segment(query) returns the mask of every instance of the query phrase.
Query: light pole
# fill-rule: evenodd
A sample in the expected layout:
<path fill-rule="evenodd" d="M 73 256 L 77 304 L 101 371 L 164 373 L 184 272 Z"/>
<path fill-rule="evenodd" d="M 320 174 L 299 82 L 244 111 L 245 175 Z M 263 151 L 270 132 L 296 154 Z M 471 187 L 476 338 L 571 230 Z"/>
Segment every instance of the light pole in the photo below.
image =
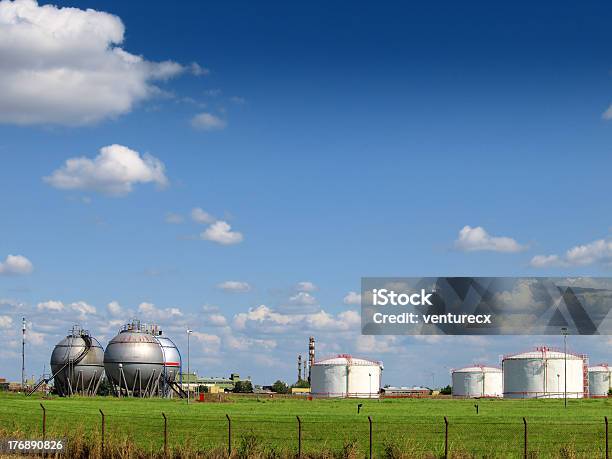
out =
<path fill-rule="evenodd" d="M 560 376 L 561 375 L 557 374 L 557 382 L 558 380 L 557 389 L 557 395 L 560 391 Z"/>
<path fill-rule="evenodd" d="M 22 319 L 22 362 L 21 385 L 21 389 L 24 393 L 25 391 L 25 346 L 26 324 L 26 320 L 24 316 Z"/>
<path fill-rule="evenodd" d="M 567 340 L 568 328 L 566 327 L 562 327 L 561 330 L 562 333 L 564 338 L 564 406 L 567 407 Z"/>
<path fill-rule="evenodd" d="M 369 397 L 370 399 L 372 395 L 371 388 L 372 384 L 371 383 L 371 376 L 372 376 L 370 372 L 369 374 Z"/>
<path fill-rule="evenodd" d="M 187 404 L 191 403 L 190 402 L 190 384 L 191 386 L 190 377 L 190 336 L 192 332 L 192 330 L 191 329 L 187 329 L 187 359 L 188 367 L 187 388 Z"/>

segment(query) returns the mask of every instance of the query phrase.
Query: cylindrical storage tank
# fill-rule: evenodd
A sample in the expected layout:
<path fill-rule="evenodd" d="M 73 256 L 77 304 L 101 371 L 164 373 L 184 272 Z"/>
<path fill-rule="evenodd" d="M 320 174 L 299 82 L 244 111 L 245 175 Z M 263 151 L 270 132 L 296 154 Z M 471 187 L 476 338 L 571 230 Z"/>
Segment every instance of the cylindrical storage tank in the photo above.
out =
<path fill-rule="evenodd" d="M 59 395 L 66 396 L 75 394 L 88 395 L 94 395 L 104 374 L 104 352 L 99 342 L 86 331 L 76 325 L 67 336 L 56 345 L 51 355 L 50 364 L 55 387 Z"/>
<path fill-rule="evenodd" d="M 163 383 L 164 360 L 162 347 L 156 336 L 151 333 L 150 329 L 136 321 L 123 327 L 119 333 L 108 343 L 104 355 L 104 365 L 107 377 L 110 381 L 119 391 L 128 395 L 141 395 L 150 394 L 158 391 Z"/>
<path fill-rule="evenodd" d="M 590 397 L 607 397 L 609 392 L 612 388 L 611 371 L 610 367 L 606 364 L 601 364 L 589 368 L 589 391 Z"/>
<path fill-rule="evenodd" d="M 365 398 L 378 398 L 380 388 L 383 366 L 381 362 L 358 358 L 354 358 L 349 355 L 343 354 L 336 357 L 317 361 L 311 368 L 311 394 L 316 397 L 342 397 Z"/>
<path fill-rule="evenodd" d="M 501 397 L 503 393 L 503 382 L 502 371 L 500 368 L 481 365 L 477 365 L 454 370 L 452 372 L 452 395 L 458 397 L 476 398 L 487 397 Z"/>
<path fill-rule="evenodd" d="M 545 347 L 541 347 L 529 352 L 505 356 L 502 362 L 504 384 L 503 389 L 504 398 L 563 398 L 566 390 L 568 398 L 583 398 L 585 394 L 587 360 L 586 356 L 562 352 Z M 567 369 L 567 386 L 564 382 Z"/>

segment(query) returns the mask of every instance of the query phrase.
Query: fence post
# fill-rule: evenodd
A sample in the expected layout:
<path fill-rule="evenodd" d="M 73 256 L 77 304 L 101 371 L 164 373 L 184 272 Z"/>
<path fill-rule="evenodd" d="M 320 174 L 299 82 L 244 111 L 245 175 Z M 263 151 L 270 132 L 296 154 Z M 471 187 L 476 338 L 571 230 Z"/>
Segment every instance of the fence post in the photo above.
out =
<path fill-rule="evenodd" d="M 525 417 L 523 417 L 524 427 L 524 459 L 527 459 L 528 455 L 528 429 L 527 422 Z"/>
<path fill-rule="evenodd" d="M 168 453 L 167 436 L 167 418 L 164 412 L 162 412 L 162 414 L 164 421 L 164 456 L 167 457 L 168 457 Z"/>
<path fill-rule="evenodd" d="M 372 434 L 372 421 L 371 416 L 368 416 L 369 426 L 369 459 L 372 459 L 372 445 L 373 441 L 372 440 L 373 435 Z"/>
<path fill-rule="evenodd" d="M 449 425 L 447 417 L 445 415 L 444 419 L 445 425 L 445 429 L 444 456 L 445 459 L 448 459 L 448 427 Z"/>
<path fill-rule="evenodd" d="M 608 459 L 609 459 L 609 447 L 608 424 L 608 418 L 609 417 L 605 416 L 605 449 L 606 447 L 605 458 Z"/>
<path fill-rule="evenodd" d="M 105 434 L 105 416 L 102 410 L 100 408 L 99 411 L 101 415 L 101 451 L 102 457 L 104 452 Z"/>
<path fill-rule="evenodd" d="M 226 417 L 228 421 L 228 457 L 232 456 L 231 455 L 231 419 L 229 415 L 227 414 L 226 413 Z"/>
<path fill-rule="evenodd" d="M 43 411 L 42 422 L 42 428 L 43 440 L 47 439 L 46 438 L 46 410 L 43 404 L 41 402 L 40 405 Z"/>
<path fill-rule="evenodd" d="M 298 458 L 301 459 L 302 453 L 302 429 L 301 420 L 299 416 L 296 416 L 298 423 Z"/>

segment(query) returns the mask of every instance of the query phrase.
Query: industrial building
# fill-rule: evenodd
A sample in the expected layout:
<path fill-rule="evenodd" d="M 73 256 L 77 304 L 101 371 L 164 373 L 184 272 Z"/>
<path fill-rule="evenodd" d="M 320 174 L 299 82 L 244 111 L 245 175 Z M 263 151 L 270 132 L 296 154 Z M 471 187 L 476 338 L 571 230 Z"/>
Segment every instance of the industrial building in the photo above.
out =
<path fill-rule="evenodd" d="M 504 356 L 502 361 L 503 377 L 503 397 L 508 398 L 563 398 L 566 394 L 568 398 L 582 398 L 588 396 L 588 358 L 584 355 L 563 352 L 546 347 L 539 347 L 532 351 Z"/>
<path fill-rule="evenodd" d="M 231 373 L 230 378 L 216 377 L 199 377 L 194 371 L 190 374 L 181 374 L 181 385 L 184 391 L 187 391 L 189 385 L 189 390 L 195 393 L 200 391 L 203 386 L 208 393 L 213 393 L 228 392 L 232 392 L 237 381 L 250 381 L 250 378 L 242 379 L 238 373 Z"/>
<path fill-rule="evenodd" d="M 452 370 L 451 374 L 452 384 L 452 395 L 456 397 L 474 398 L 491 397 L 502 397 L 503 393 L 503 378 L 501 369 L 493 366 L 475 365 L 459 369 Z"/>
<path fill-rule="evenodd" d="M 589 380 L 589 393 L 590 397 L 607 397 L 609 392 L 612 388 L 611 369 L 608 364 L 602 364 L 588 368 Z"/>
<path fill-rule="evenodd" d="M 316 361 L 310 366 L 311 394 L 316 397 L 342 397 L 365 398 L 378 398 L 380 389 L 383 366 L 382 362 L 375 361 L 353 357 L 347 354 L 342 354 L 332 358 Z"/>

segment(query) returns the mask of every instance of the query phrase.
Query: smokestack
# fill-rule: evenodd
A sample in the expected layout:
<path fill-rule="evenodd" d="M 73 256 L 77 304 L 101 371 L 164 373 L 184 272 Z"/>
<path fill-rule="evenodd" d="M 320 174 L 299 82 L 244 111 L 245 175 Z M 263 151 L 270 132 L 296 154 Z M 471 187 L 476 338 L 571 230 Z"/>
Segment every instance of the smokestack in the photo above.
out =
<path fill-rule="evenodd" d="M 312 367 L 315 361 L 315 339 L 312 335 L 310 338 L 309 336 L 309 363 L 308 380 L 310 384 Z"/>
<path fill-rule="evenodd" d="M 298 372 L 298 377 L 297 381 L 300 382 L 302 379 L 302 358 L 301 354 L 299 355 L 298 356 L 298 360 L 297 364 Z"/>
<path fill-rule="evenodd" d="M 25 347 L 26 325 L 26 320 L 24 316 L 22 319 L 22 364 L 21 385 L 21 389 L 25 391 Z"/>

